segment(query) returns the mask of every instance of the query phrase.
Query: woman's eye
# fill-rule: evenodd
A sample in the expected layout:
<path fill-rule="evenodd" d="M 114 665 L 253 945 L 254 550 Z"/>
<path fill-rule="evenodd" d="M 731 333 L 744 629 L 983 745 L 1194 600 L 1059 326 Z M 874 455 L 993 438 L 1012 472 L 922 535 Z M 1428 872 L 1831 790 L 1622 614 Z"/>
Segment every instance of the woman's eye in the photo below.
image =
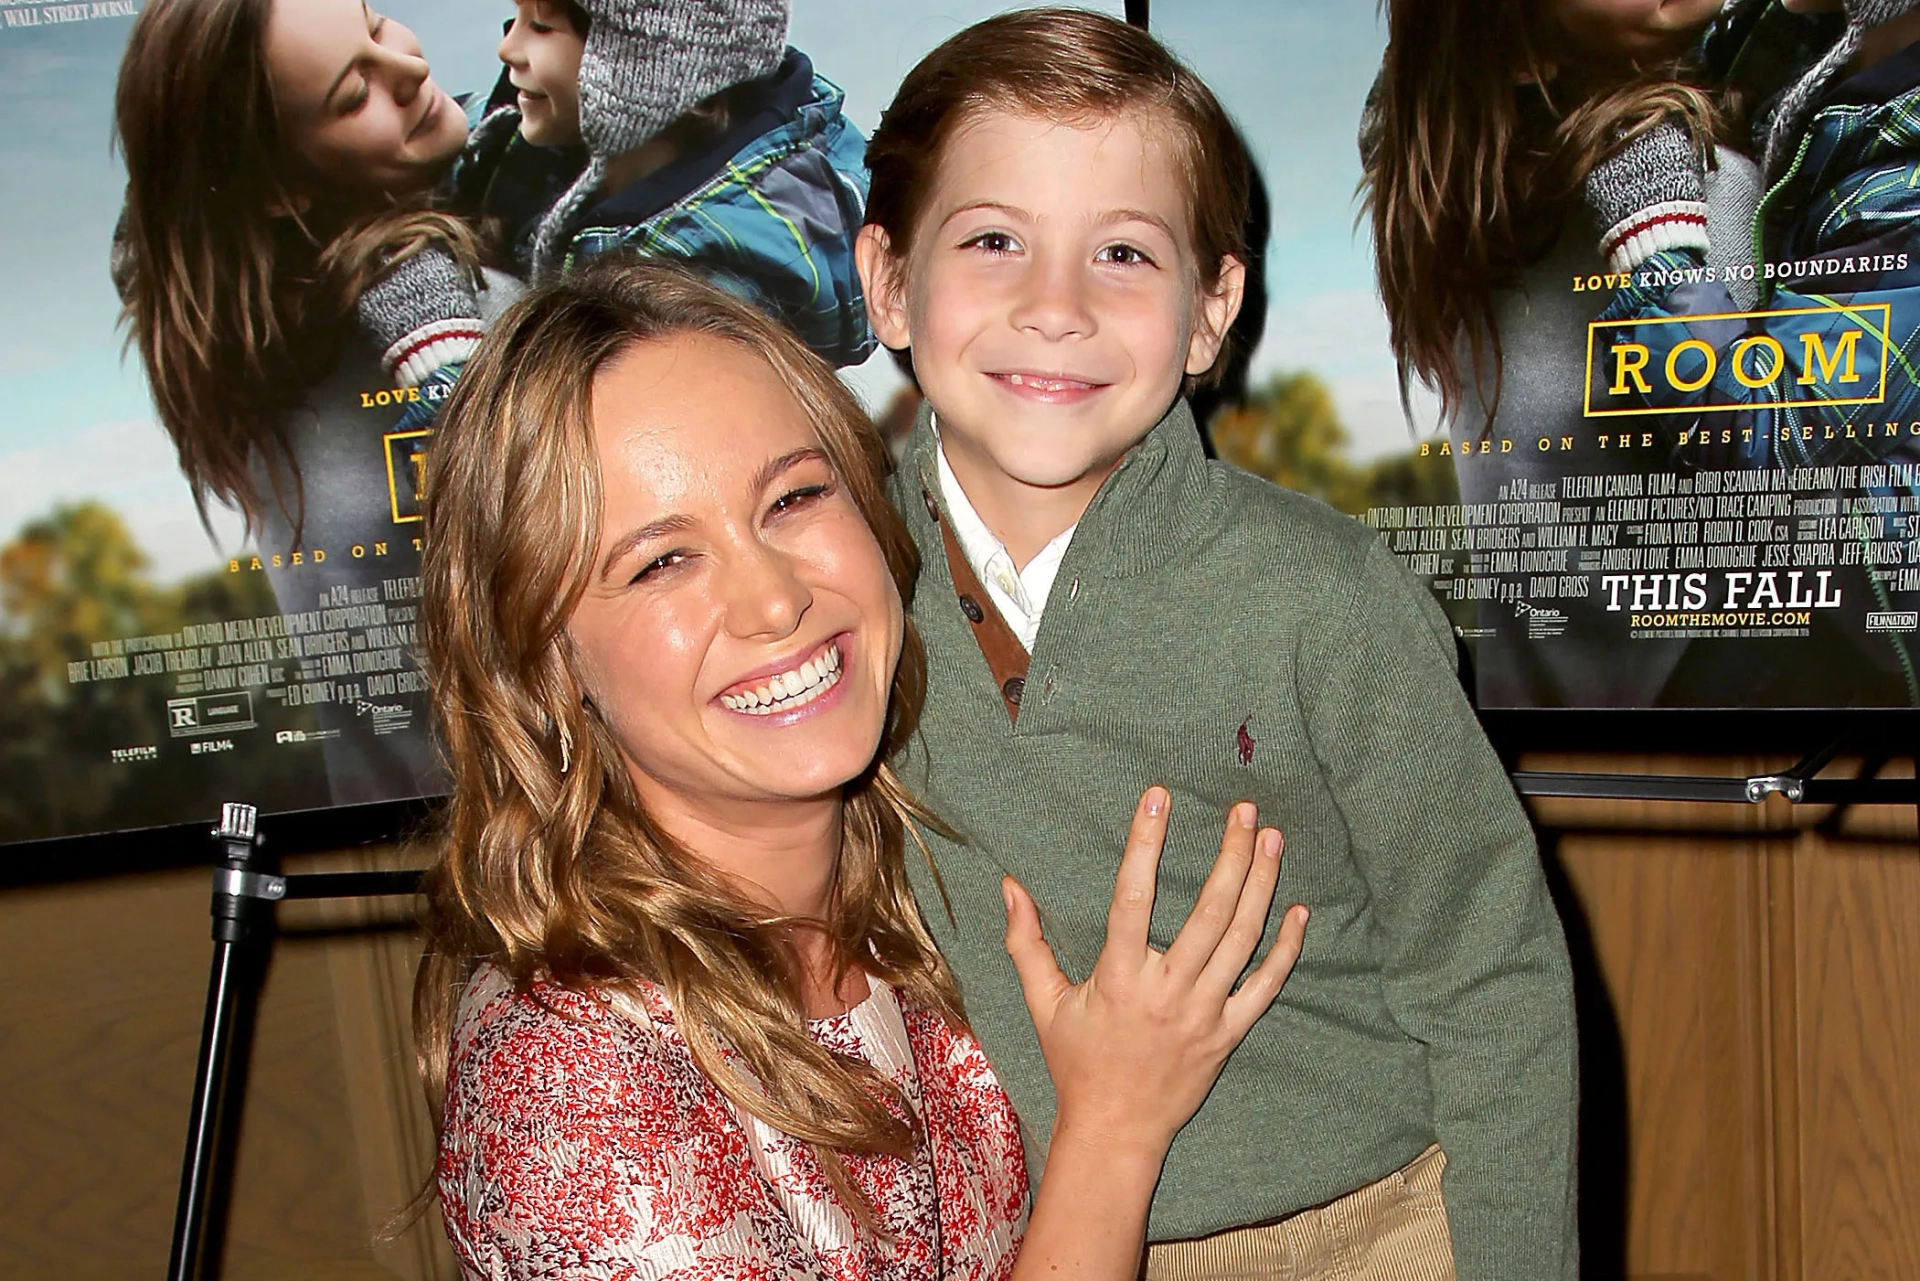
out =
<path fill-rule="evenodd" d="M 1100 261 L 1122 265 L 1152 265 L 1152 258 L 1136 246 L 1122 243 L 1104 247 L 1096 256 Z"/>
<path fill-rule="evenodd" d="M 772 503 L 770 511 L 774 514 L 783 513 L 805 505 L 816 499 L 830 493 L 833 486 L 823 483 L 797 488 L 783 494 Z"/>
<path fill-rule="evenodd" d="M 543 35 L 550 34 L 553 30 L 552 26 L 541 22 L 537 20 L 529 20 L 528 24 L 529 30 L 536 34 Z"/>
<path fill-rule="evenodd" d="M 656 557 L 640 568 L 630 581 L 630 585 L 637 584 L 653 577 L 659 573 L 672 568 L 686 560 L 686 554 L 678 549 Z"/>
<path fill-rule="evenodd" d="M 1017 249 L 1017 243 L 1009 234 L 997 231 L 988 231 L 976 235 L 964 242 L 963 247 L 980 249 L 991 254 L 1001 254 L 1010 253 Z"/>

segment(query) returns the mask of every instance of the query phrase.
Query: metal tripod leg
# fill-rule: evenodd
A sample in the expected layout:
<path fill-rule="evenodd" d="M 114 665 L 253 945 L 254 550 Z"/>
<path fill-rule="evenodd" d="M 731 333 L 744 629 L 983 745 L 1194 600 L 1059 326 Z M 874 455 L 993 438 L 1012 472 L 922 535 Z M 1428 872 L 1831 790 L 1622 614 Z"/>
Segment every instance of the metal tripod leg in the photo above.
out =
<path fill-rule="evenodd" d="M 215 872 L 211 908 L 214 950 L 169 1267 L 169 1281 L 194 1281 L 200 1266 L 204 1234 L 238 1001 L 254 999 L 255 993 L 239 991 L 246 978 L 243 947 L 257 934 L 270 902 L 286 896 L 285 879 L 257 871 L 254 862 L 259 846 L 256 809 L 250 805 L 227 804 L 213 835 L 222 860 Z"/>

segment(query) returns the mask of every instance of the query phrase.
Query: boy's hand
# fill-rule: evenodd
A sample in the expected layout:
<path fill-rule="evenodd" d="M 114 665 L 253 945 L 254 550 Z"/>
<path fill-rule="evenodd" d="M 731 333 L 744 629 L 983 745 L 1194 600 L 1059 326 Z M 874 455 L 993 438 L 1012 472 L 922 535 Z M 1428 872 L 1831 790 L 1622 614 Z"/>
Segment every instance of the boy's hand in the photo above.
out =
<path fill-rule="evenodd" d="M 1228 1056 L 1277 996 L 1300 953 L 1308 912 L 1298 903 L 1288 910 L 1273 949 L 1236 992 L 1233 987 L 1261 939 L 1280 868 L 1281 833 L 1256 827 L 1256 808 L 1241 802 L 1229 815 L 1219 856 L 1191 914 L 1164 955 L 1147 944 L 1159 856 L 1167 825 L 1168 794 L 1158 787 L 1148 789 L 1135 813 L 1110 906 L 1106 944 L 1088 980 L 1070 985 L 1042 936 L 1037 907 L 1011 876 L 1002 882 L 1008 909 L 1007 950 L 1013 959 L 1058 1097 L 1054 1141 L 1067 1137 L 1160 1162 L 1177 1131 L 1199 1107 Z"/>

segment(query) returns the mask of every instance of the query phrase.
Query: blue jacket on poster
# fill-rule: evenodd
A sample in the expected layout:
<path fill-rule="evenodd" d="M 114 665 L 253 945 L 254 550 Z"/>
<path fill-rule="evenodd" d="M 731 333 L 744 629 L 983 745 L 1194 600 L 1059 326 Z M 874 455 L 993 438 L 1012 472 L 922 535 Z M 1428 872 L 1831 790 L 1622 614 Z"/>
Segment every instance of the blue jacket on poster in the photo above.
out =
<path fill-rule="evenodd" d="M 605 252 L 626 251 L 692 262 L 714 281 L 786 322 L 818 354 L 838 367 L 861 362 L 875 349 L 852 253 L 868 193 L 864 138 L 843 113 L 843 91 L 814 72 L 807 55 L 789 48 L 780 67 L 713 140 L 591 205 L 571 232 L 562 272 Z M 530 270 L 530 240 L 540 217 L 584 165 L 584 150 L 533 147 L 517 134 L 518 110 L 497 105 L 480 125 L 454 177 L 456 207 L 503 221 L 520 270 Z"/>

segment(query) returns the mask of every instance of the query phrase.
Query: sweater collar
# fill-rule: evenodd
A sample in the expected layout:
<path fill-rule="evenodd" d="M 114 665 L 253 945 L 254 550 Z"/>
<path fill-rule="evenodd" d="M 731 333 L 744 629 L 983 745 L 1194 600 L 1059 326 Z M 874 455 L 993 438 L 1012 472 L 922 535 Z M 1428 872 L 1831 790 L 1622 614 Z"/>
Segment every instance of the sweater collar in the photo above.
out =
<path fill-rule="evenodd" d="M 1150 572 L 1176 559 L 1187 548 L 1212 536 L 1225 519 L 1225 491 L 1210 471 L 1197 426 L 1185 398 L 1178 399 L 1156 425 L 1124 457 L 1098 491 L 1078 523 L 1064 565 L 1076 573 L 1119 577 Z M 922 402 L 903 460 L 903 470 L 918 482 L 921 504 L 907 504 L 906 516 L 917 533 L 933 536 L 930 521 L 944 508 L 937 470 L 937 440 L 932 429 L 930 405 Z"/>

